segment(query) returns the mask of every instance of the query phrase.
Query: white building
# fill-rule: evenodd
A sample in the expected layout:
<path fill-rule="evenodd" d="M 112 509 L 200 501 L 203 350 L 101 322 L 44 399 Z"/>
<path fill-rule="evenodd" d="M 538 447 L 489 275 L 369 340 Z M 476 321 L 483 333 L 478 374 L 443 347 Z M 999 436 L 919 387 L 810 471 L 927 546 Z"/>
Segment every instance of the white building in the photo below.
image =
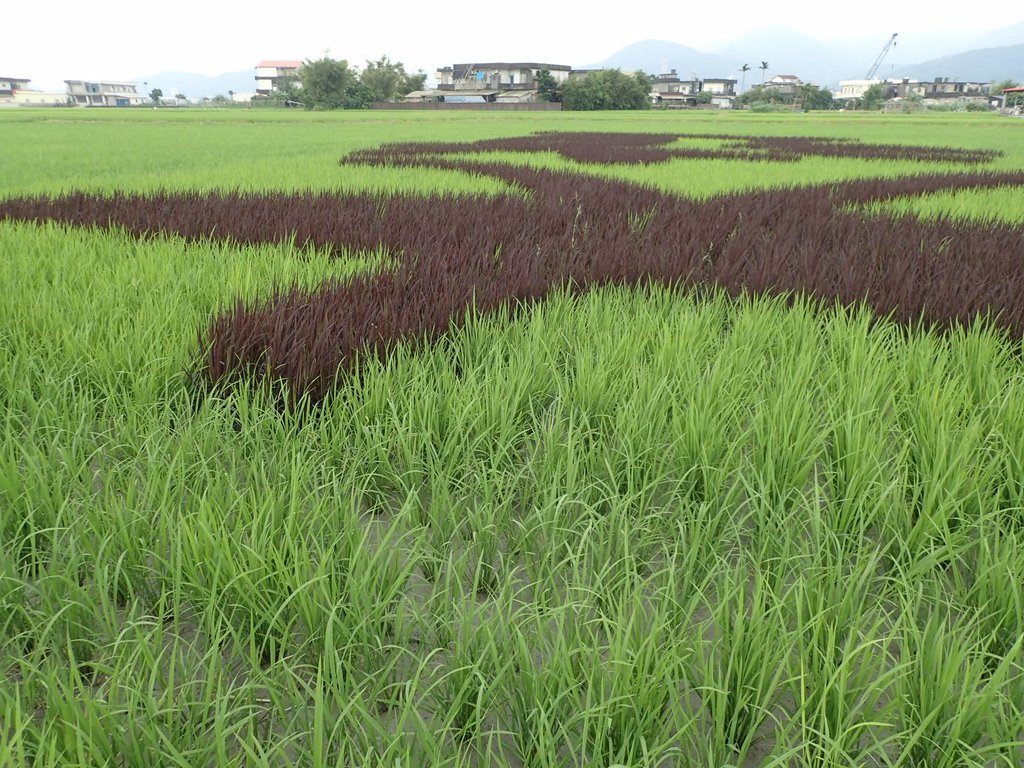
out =
<path fill-rule="evenodd" d="M 834 93 L 834 97 L 841 100 L 860 99 L 871 86 L 882 83 L 881 79 L 857 79 L 855 80 L 841 80 L 839 83 L 839 90 Z"/>
<path fill-rule="evenodd" d="M 140 106 L 149 103 L 148 97 L 138 94 L 136 83 L 123 81 L 101 81 L 65 80 L 67 101 L 71 103 L 82 106 Z"/>
<path fill-rule="evenodd" d="M 298 60 L 262 60 L 255 66 L 256 94 L 262 96 L 268 96 L 273 92 L 279 90 L 282 79 L 293 79 L 297 77 L 298 71 L 302 66 L 302 62 Z"/>
<path fill-rule="evenodd" d="M 0 107 L 27 106 L 59 106 L 67 104 L 67 95 L 62 93 L 45 92 L 29 88 L 30 79 L 18 78 L 0 77 Z"/>
<path fill-rule="evenodd" d="M 569 79 L 570 67 L 566 65 L 548 64 L 533 62 L 482 62 L 478 63 L 464 63 L 438 69 L 435 74 L 439 91 L 490 91 L 495 92 L 536 90 L 538 86 L 537 79 L 539 72 L 544 69 L 549 70 L 556 83 L 562 83 Z"/>

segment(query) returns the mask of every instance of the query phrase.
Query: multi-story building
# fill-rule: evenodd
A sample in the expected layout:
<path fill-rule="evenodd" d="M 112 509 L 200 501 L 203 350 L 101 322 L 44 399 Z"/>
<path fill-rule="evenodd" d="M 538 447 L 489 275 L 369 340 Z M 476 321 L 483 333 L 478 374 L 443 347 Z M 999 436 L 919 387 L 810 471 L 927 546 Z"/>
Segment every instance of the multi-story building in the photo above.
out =
<path fill-rule="evenodd" d="M 771 89 L 776 94 L 781 97 L 794 97 L 798 95 L 801 88 L 804 84 L 800 78 L 794 75 L 775 75 L 764 84 L 766 89 Z"/>
<path fill-rule="evenodd" d="M 149 99 L 145 96 L 137 93 L 137 86 L 135 82 L 117 81 L 64 80 L 69 103 L 84 106 L 138 106 L 146 104 Z"/>
<path fill-rule="evenodd" d="M 25 106 L 59 106 L 67 103 L 67 98 L 65 94 L 44 92 L 29 88 L 30 79 L 0 77 L 0 107 Z"/>
<path fill-rule="evenodd" d="M 302 62 L 298 60 L 262 60 L 255 67 L 256 92 L 257 96 L 268 96 L 275 91 L 279 90 L 282 81 L 297 78 Z"/>
<path fill-rule="evenodd" d="M 504 94 L 511 92 L 535 92 L 538 87 L 537 79 L 541 70 L 547 69 L 556 83 L 561 83 L 568 80 L 571 68 L 565 65 L 530 62 L 483 62 L 456 64 L 438 69 L 435 74 L 440 92 L 464 92 L 468 95 L 484 96 L 488 100 L 496 101 Z"/>
<path fill-rule="evenodd" d="M 4 77 L 0 76 L 0 98 L 7 97 L 13 98 L 14 94 L 21 90 L 27 89 L 30 79 Z"/>

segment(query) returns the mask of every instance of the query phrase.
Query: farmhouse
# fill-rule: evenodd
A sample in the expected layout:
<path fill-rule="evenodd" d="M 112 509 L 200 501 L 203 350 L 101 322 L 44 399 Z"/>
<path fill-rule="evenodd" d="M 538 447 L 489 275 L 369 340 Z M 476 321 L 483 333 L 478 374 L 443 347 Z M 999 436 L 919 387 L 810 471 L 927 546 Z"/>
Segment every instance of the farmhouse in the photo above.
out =
<path fill-rule="evenodd" d="M 68 103 L 84 106 L 137 106 L 147 103 L 148 99 L 142 95 L 138 94 L 136 83 L 123 81 L 103 81 L 65 80 Z"/>
<path fill-rule="evenodd" d="M 257 96 L 268 96 L 273 92 L 279 90 L 281 82 L 286 79 L 295 78 L 303 63 L 298 60 L 262 60 L 255 67 L 256 92 Z"/>

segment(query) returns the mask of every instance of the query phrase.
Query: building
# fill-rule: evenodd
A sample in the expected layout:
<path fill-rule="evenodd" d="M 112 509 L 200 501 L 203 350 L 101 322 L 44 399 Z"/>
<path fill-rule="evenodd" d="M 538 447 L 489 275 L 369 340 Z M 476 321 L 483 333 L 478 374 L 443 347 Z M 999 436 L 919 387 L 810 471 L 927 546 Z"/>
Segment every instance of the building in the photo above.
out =
<path fill-rule="evenodd" d="M 486 101 L 502 101 L 529 102 L 536 99 L 538 84 L 537 79 L 541 70 L 547 69 L 556 83 L 562 83 L 569 79 L 571 68 L 565 65 L 530 62 L 481 62 L 477 63 L 460 63 L 438 69 L 435 74 L 438 84 L 439 97 L 446 102 L 451 102 L 454 95 L 479 96 Z"/>
<path fill-rule="evenodd" d="M 683 80 L 679 78 L 675 69 L 671 69 L 669 73 L 659 74 L 652 84 L 652 92 L 663 96 L 667 95 L 696 96 L 701 90 L 701 81 L 697 79 Z"/>
<path fill-rule="evenodd" d="M 933 105 L 958 101 L 975 101 L 988 104 L 990 83 L 958 81 L 945 77 L 927 81 L 912 80 L 908 78 L 881 80 L 848 80 L 840 81 L 840 90 L 834 94 L 836 99 L 847 100 L 861 98 L 872 85 L 882 85 L 884 99 L 920 98 L 924 105 Z"/>
<path fill-rule="evenodd" d="M 82 106 L 139 106 L 149 103 L 148 97 L 138 94 L 136 83 L 123 81 L 101 81 L 65 80 L 67 99 L 69 103 Z"/>
<path fill-rule="evenodd" d="M 669 73 L 659 74 L 654 80 L 651 87 L 651 101 L 653 105 L 668 108 L 696 107 L 699 102 L 698 96 L 701 91 L 701 81 L 697 79 L 683 80 L 678 77 L 677 70 L 671 69 Z"/>
<path fill-rule="evenodd" d="M 858 79 L 854 80 L 841 80 L 839 83 L 839 90 L 834 92 L 834 98 L 838 100 L 849 100 L 861 98 L 871 86 L 883 83 L 878 79 Z"/>
<path fill-rule="evenodd" d="M 297 78 L 302 62 L 298 60 L 262 60 L 255 67 L 256 92 L 257 96 L 268 96 L 273 92 L 279 90 L 283 80 Z"/>
<path fill-rule="evenodd" d="M 764 83 L 764 87 L 773 91 L 779 96 L 784 97 L 796 97 L 804 83 L 800 78 L 794 75 L 775 75 Z"/>
<path fill-rule="evenodd" d="M 723 109 L 732 109 L 736 96 L 735 87 L 738 80 L 727 78 L 706 78 L 701 81 L 701 91 L 706 92 L 711 94 L 709 103 L 713 106 Z"/>
<path fill-rule="evenodd" d="M 925 100 L 937 103 L 950 100 L 967 99 L 978 99 L 987 101 L 990 88 L 990 83 L 956 81 L 948 78 L 936 78 L 932 81 L 918 81 L 905 78 L 901 80 L 887 80 L 884 85 L 886 98 L 904 98 L 912 94 Z"/>
<path fill-rule="evenodd" d="M 29 88 L 30 79 L 18 78 L 0 77 L 0 107 L 35 106 L 61 106 L 67 104 L 67 96 L 63 93 L 45 92 Z"/>
<path fill-rule="evenodd" d="M 0 98 L 10 97 L 11 98 L 19 91 L 27 89 L 30 79 L 4 77 L 0 77 Z"/>

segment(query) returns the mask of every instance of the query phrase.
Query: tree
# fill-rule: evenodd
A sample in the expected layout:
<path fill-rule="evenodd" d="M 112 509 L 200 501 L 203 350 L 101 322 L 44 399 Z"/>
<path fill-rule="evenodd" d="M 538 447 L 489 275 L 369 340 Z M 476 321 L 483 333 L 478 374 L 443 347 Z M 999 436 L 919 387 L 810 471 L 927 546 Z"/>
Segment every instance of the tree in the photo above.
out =
<path fill-rule="evenodd" d="M 548 102 L 558 102 L 562 101 L 562 96 L 560 87 L 549 69 L 545 67 L 538 71 L 537 79 L 538 93 L 542 100 Z"/>
<path fill-rule="evenodd" d="M 319 60 L 307 60 L 299 70 L 299 76 L 302 89 L 302 100 L 305 108 L 319 110 L 366 107 L 373 99 L 373 94 L 359 79 L 357 73 L 349 67 L 347 61 L 330 59 L 326 54 Z"/>
<path fill-rule="evenodd" d="M 781 98 L 777 89 L 760 84 L 756 84 L 748 90 L 744 92 L 738 97 L 737 102 L 743 106 L 752 106 L 766 104 L 775 104 L 781 102 Z"/>
<path fill-rule="evenodd" d="M 745 86 L 745 77 L 747 72 L 751 69 L 748 63 L 744 63 L 740 69 L 738 70 L 741 74 L 741 84 L 740 93 L 742 94 L 744 90 Z"/>
<path fill-rule="evenodd" d="M 426 73 L 407 74 L 401 62 L 391 62 L 387 56 L 383 56 L 375 62 L 367 61 L 367 65 L 360 77 L 361 81 L 371 94 L 371 101 L 394 101 L 410 92 L 423 89 L 426 78 Z"/>
<path fill-rule="evenodd" d="M 834 99 L 832 92 L 827 89 L 808 83 L 806 83 L 800 86 L 800 94 L 799 92 L 800 105 L 803 110 L 828 110 L 832 108 Z"/>
<path fill-rule="evenodd" d="M 764 83 L 767 69 L 769 68 L 769 63 L 766 61 L 762 61 L 759 67 L 762 72 L 762 84 Z"/>
<path fill-rule="evenodd" d="M 301 85 L 297 77 L 293 76 L 278 77 L 274 89 L 268 97 L 275 106 L 288 107 L 303 106 L 301 92 Z"/>
<path fill-rule="evenodd" d="M 607 110 L 648 109 L 650 105 L 650 96 L 651 78 L 642 72 L 627 75 L 617 69 L 606 69 L 593 72 L 581 78 L 566 82 L 562 87 L 562 96 L 563 110 Z"/>
<path fill-rule="evenodd" d="M 996 96 L 1004 95 L 1002 91 L 1008 88 L 1014 88 L 1019 87 L 1019 83 L 1011 79 L 1006 79 L 1000 82 L 994 83 L 990 88 L 990 94 Z M 1018 93 L 1009 93 L 1005 94 L 1004 106 L 1008 108 L 1017 106 L 1024 105 L 1024 94 Z"/>
<path fill-rule="evenodd" d="M 875 83 L 868 88 L 860 98 L 858 108 L 865 110 L 877 110 L 881 108 L 885 101 L 885 93 L 882 83 Z"/>
<path fill-rule="evenodd" d="M 155 105 L 158 103 L 163 96 L 163 90 L 159 88 L 155 88 L 150 91 L 149 96 Z"/>
<path fill-rule="evenodd" d="M 175 95 L 175 99 L 180 100 L 186 100 L 187 96 L 183 93 L 176 93 Z"/>

